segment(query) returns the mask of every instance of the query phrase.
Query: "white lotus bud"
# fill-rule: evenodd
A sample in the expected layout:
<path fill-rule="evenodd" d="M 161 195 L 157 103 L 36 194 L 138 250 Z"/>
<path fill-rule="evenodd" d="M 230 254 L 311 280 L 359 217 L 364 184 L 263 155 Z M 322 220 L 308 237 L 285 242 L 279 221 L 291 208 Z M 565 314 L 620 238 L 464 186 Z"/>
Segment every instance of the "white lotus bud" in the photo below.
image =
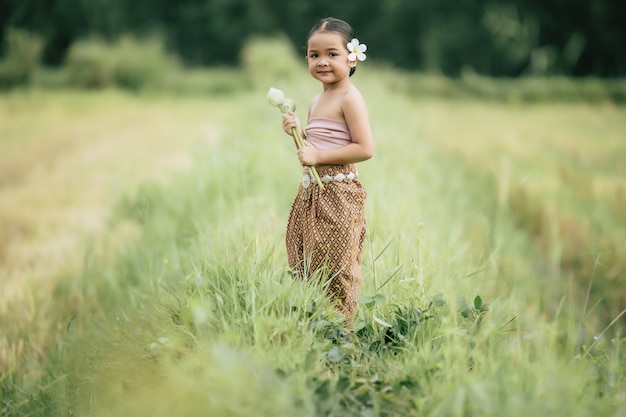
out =
<path fill-rule="evenodd" d="M 267 98 L 270 104 L 278 107 L 283 105 L 285 101 L 285 96 L 284 92 L 278 89 L 271 87 L 268 92 L 267 94 Z"/>
<path fill-rule="evenodd" d="M 286 98 L 282 106 L 282 111 L 284 112 L 291 111 L 295 111 L 296 107 L 296 104 L 294 100 L 289 98 Z"/>

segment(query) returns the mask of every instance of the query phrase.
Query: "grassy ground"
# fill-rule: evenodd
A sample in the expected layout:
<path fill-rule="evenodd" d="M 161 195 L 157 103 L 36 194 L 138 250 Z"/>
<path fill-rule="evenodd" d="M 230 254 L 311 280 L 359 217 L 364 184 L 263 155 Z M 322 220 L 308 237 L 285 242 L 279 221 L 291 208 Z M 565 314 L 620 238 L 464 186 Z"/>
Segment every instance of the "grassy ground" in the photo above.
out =
<path fill-rule="evenodd" d="M 376 141 L 376 157 L 358 169 L 368 192 L 368 236 L 364 259 L 365 282 L 354 336 L 348 337 L 318 286 L 292 281 L 286 270 L 283 237 L 286 216 L 297 185 L 298 169 L 290 140 L 280 130 L 278 111 L 265 103 L 265 90 L 218 98 L 134 96 L 119 93 L 17 92 L 0 97 L 2 279 L 0 359 L 1 415 L 191 415 L 416 416 L 531 415 L 626 416 L 625 362 L 621 292 L 624 287 L 623 170 L 625 108 L 610 105 L 500 104 L 469 100 L 426 100 L 392 91 L 393 74 L 373 77 L 364 72 L 356 78 L 369 104 Z M 279 85 L 300 104 L 299 115 L 318 86 L 308 80 Z"/>
<path fill-rule="evenodd" d="M 0 256 L 4 289 L 2 297 L 21 289 L 24 280 L 42 280 L 68 266 L 67 254 L 80 249 L 85 235 L 101 232 L 114 200 L 146 180 L 167 181 L 170 170 L 188 168 L 191 163 L 190 145 L 215 140 L 219 124 L 213 123 L 201 100 L 180 101 L 174 110 L 164 99 L 137 98 L 114 92 L 91 94 L 66 92 L 53 94 L 35 91 L 2 96 L 0 111 L 2 115 L 2 145 L 0 181 L 2 204 L 0 208 Z M 12 284 L 18 281 L 17 288 Z"/>

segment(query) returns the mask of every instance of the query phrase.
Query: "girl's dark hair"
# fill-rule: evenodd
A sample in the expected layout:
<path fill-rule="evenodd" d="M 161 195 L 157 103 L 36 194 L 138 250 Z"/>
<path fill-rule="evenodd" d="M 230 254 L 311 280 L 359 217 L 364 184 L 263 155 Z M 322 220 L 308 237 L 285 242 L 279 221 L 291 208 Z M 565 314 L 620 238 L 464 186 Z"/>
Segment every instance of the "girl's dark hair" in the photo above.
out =
<path fill-rule="evenodd" d="M 356 37 L 351 26 L 346 22 L 342 20 L 335 18 L 329 17 L 320 20 L 313 26 L 309 32 L 307 39 L 307 43 L 308 45 L 308 40 L 314 33 L 319 31 L 332 32 L 336 32 L 344 38 L 346 44 Z M 350 76 L 352 76 L 356 70 L 356 66 L 350 69 Z"/>

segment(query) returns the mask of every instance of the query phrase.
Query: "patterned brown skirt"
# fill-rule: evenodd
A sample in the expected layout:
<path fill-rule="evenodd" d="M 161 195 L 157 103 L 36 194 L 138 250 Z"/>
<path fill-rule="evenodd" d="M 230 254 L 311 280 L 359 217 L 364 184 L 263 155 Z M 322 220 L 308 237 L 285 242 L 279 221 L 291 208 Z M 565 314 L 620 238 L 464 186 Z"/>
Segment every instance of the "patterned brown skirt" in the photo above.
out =
<path fill-rule="evenodd" d="M 324 189 L 320 189 L 312 179 L 309 183 L 306 173 L 291 209 L 287 225 L 286 244 L 289 265 L 294 275 L 307 279 L 313 275 L 322 279 L 326 282 L 330 299 L 337 303 L 337 308 L 342 312 L 347 323 L 351 324 L 355 313 L 361 286 L 362 276 L 361 266 L 363 243 L 366 229 L 365 208 L 366 192 L 357 178 L 353 178 L 357 167 L 353 164 L 347 165 L 334 165 L 317 168 L 320 177 L 332 180 L 324 185 Z"/>

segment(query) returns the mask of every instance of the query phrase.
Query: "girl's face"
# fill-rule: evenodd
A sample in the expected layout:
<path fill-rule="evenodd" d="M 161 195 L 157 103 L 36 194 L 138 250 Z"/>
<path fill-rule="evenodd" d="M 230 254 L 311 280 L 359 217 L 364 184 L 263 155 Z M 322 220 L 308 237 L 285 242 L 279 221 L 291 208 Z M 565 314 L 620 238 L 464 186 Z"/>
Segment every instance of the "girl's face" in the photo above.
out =
<path fill-rule="evenodd" d="M 310 74 L 315 78 L 325 84 L 333 84 L 343 80 L 349 77 L 350 68 L 356 66 L 356 61 L 349 61 L 348 56 L 349 52 L 346 46 L 347 42 L 339 33 L 333 32 L 317 31 L 309 39 L 307 45 L 307 60 Z"/>

